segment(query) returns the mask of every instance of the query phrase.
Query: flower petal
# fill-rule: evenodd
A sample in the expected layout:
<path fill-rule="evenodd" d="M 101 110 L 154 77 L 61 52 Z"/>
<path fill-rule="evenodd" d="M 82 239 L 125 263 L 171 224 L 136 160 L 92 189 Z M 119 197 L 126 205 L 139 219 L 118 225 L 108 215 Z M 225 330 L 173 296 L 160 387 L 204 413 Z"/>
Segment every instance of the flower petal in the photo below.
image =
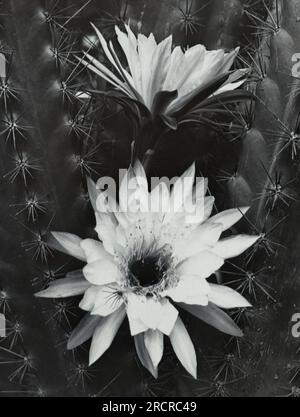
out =
<path fill-rule="evenodd" d="M 255 244 L 256 241 L 260 238 L 259 236 L 242 235 L 238 235 L 221 240 L 217 242 L 212 251 L 224 259 L 228 259 L 236 257 L 240 255 L 250 247 Z"/>
<path fill-rule="evenodd" d="M 116 230 L 118 223 L 115 217 L 112 213 L 96 213 L 97 224 L 95 229 L 100 239 L 103 243 L 105 250 L 114 256 L 117 246 L 116 235 Z"/>
<path fill-rule="evenodd" d="M 185 369 L 197 380 L 197 361 L 196 354 L 193 343 L 180 317 L 178 317 L 176 323 L 170 336 L 170 341 L 174 350 L 179 360 Z"/>
<path fill-rule="evenodd" d="M 177 270 L 179 274 L 184 275 L 196 275 L 201 278 L 207 278 L 211 276 L 211 275 L 222 267 L 224 263 L 224 259 L 211 252 L 207 251 L 204 251 L 182 262 L 177 266 Z"/>
<path fill-rule="evenodd" d="M 97 315 L 105 317 L 111 314 L 120 308 L 124 302 L 122 297 L 119 294 L 119 288 L 116 286 L 105 286 L 98 288 L 97 294 L 95 302 L 94 308 L 91 313 L 93 315 Z"/>
<path fill-rule="evenodd" d="M 247 308 L 252 306 L 244 297 L 234 290 L 228 287 L 215 284 L 210 284 L 211 290 L 209 297 L 209 301 L 214 304 L 221 308 L 225 309 L 240 308 Z"/>
<path fill-rule="evenodd" d="M 57 280 L 51 283 L 48 289 L 35 294 L 36 297 L 43 298 L 64 298 L 76 296 L 83 294 L 91 285 L 89 282 L 82 278 L 72 277 L 68 277 L 66 278 Z"/>
<path fill-rule="evenodd" d="M 174 251 L 177 257 L 177 259 L 182 260 L 190 257 L 195 255 L 204 250 L 208 250 L 216 245 L 223 231 L 223 227 L 222 224 L 210 223 L 205 222 L 201 224 L 185 239 L 181 242 L 175 243 Z"/>
<path fill-rule="evenodd" d="M 86 257 L 80 245 L 82 239 L 75 235 L 70 233 L 58 232 L 52 232 L 50 237 L 47 243 L 50 247 L 64 253 L 74 257 L 82 261 L 86 262 Z"/>
<path fill-rule="evenodd" d="M 102 318 L 95 330 L 90 348 L 90 352 L 89 365 L 91 365 L 97 361 L 106 351 L 111 345 L 118 331 L 124 320 L 126 313 L 124 308 L 120 308 L 119 310 L 107 317 Z"/>
<path fill-rule="evenodd" d="M 153 56 L 151 64 L 151 75 L 149 81 L 147 99 L 146 104 L 151 110 L 153 102 L 155 96 L 157 92 L 162 90 L 168 71 L 170 63 L 171 52 L 172 44 L 172 36 L 170 36 L 163 40 L 157 47 Z"/>
<path fill-rule="evenodd" d="M 177 310 L 175 308 L 167 299 L 157 300 L 153 298 L 149 298 L 132 293 L 127 295 L 127 312 L 130 324 L 131 332 L 132 335 L 137 334 L 149 329 L 156 330 L 160 330 L 163 334 L 169 335 L 173 328 L 177 318 L 178 314 Z"/>
<path fill-rule="evenodd" d="M 156 380 L 158 376 L 158 374 L 157 367 L 155 367 L 150 356 L 145 344 L 144 334 L 139 334 L 134 337 L 134 340 L 137 354 L 142 364 L 152 375 Z"/>
<path fill-rule="evenodd" d="M 95 285 L 91 285 L 84 294 L 84 296 L 81 301 L 79 305 L 80 309 L 84 310 L 85 311 L 91 312 L 95 305 L 95 303 L 99 287 Z"/>
<path fill-rule="evenodd" d="M 164 348 L 164 334 L 157 330 L 148 330 L 148 331 L 144 333 L 144 337 L 145 345 L 147 349 L 152 362 L 155 368 L 157 368 L 162 359 Z"/>
<path fill-rule="evenodd" d="M 100 323 L 101 319 L 100 317 L 91 316 L 90 314 L 86 314 L 85 316 L 73 331 L 68 341 L 67 349 L 69 350 L 73 350 L 83 344 L 91 338 L 95 330 L 99 323 Z"/>
<path fill-rule="evenodd" d="M 225 231 L 229 229 L 235 224 L 240 221 L 247 212 L 249 209 L 249 207 L 242 207 L 238 209 L 232 209 L 224 211 L 212 217 L 208 220 L 208 222 L 213 223 L 221 223 L 223 226 L 223 231 Z"/>
<path fill-rule="evenodd" d="M 83 273 L 86 279 L 92 284 L 101 286 L 116 282 L 122 277 L 121 273 L 119 269 L 115 263 L 109 260 L 100 260 L 95 262 L 88 264 L 83 268 Z"/>
<path fill-rule="evenodd" d="M 209 303 L 209 305 L 204 307 L 202 306 L 179 304 L 182 308 L 190 313 L 207 324 L 226 334 L 230 335 L 234 337 L 242 337 L 243 333 L 236 324 L 231 318 L 230 316 L 213 304 Z"/>
<path fill-rule="evenodd" d="M 98 241 L 91 239 L 86 239 L 81 241 L 81 247 L 83 250 L 85 254 L 87 261 L 87 263 L 92 263 L 101 260 L 113 260 L 113 257 L 104 249 L 103 244 L 99 241 Z"/>
<path fill-rule="evenodd" d="M 181 277 L 179 282 L 177 286 L 166 291 L 165 294 L 173 299 L 177 303 L 182 302 L 188 304 L 206 306 L 208 305 L 208 295 L 210 291 L 209 285 L 205 279 L 201 279 L 196 276 L 188 276 L 184 277 Z"/>

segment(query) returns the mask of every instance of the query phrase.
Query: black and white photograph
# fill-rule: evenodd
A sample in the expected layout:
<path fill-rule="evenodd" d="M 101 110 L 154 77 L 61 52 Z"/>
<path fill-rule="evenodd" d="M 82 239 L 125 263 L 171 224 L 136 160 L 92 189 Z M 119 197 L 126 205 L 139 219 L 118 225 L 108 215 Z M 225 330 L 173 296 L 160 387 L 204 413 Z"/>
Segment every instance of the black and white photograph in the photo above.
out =
<path fill-rule="evenodd" d="M 257 398 L 300 397 L 300 0 L 0 0 L 0 398 L 88 398 L 100 414 L 136 415 L 144 413 L 200 415 L 203 398 L 228 397 Z"/>

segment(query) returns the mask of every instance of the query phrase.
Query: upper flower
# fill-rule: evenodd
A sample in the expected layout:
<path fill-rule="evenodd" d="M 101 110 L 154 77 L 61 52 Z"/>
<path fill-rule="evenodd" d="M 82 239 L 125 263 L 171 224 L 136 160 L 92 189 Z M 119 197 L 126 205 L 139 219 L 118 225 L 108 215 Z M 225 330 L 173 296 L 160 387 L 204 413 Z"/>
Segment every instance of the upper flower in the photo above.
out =
<path fill-rule="evenodd" d="M 137 163 L 134 168 L 129 169 L 120 186 L 119 203 L 114 202 L 114 212 L 110 211 L 106 192 L 100 192 L 92 181 L 88 182 L 91 201 L 94 208 L 97 222 L 96 228 L 100 241 L 89 239 L 83 240 L 72 234 L 54 232 L 52 246 L 85 262 L 84 270 L 69 274 L 66 278 L 53 282 L 47 290 L 40 292 L 38 296 L 51 298 L 84 295 L 79 307 L 89 313 L 74 331 L 68 345 L 71 350 L 93 337 L 90 353 L 90 363 L 95 362 L 108 349 L 124 319 L 128 317 L 131 334 L 135 339 L 136 349 L 142 363 L 155 377 L 163 354 L 164 335 L 169 337 L 174 350 L 184 367 L 195 377 L 197 364 L 194 346 L 177 310 L 182 308 L 220 330 L 233 336 L 242 336 L 241 332 L 229 316 L 220 309 L 243 308 L 251 306 L 246 299 L 230 288 L 207 280 L 223 266 L 225 260 L 239 255 L 256 242 L 257 236 L 238 235 L 221 239 L 222 233 L 231 228 L 246 212 L 247 208 L 228 210 L 210 218 L 215 199 L 207 195 L 207 181 L 203 178 L 194 185 L 195 171 L 194 165 L 179 178 L 170 190 L 162 182 L 149 193 L 145 173 L 141 164 Z M 186 212 L 187 203 L 201 209 L 194 212 L 193 222 L 190 221 L 191 212 Z M 149 202 L 159 210 L 147 210 Z"/>
<path fill-rule="evenodd" d="M 161 113 L 171 116 L 175 116 L 193 101 L 208 99 L 212 95 L 218 95 L 238 88 L 244 81 L 245 70 L 229 71 L 238 53 L 238 48 L 226 54 L 222 49 L 209 51 L 201 44 L 194 46 L 184 52 L 181 47 L 175 47 L 172 51 L 172 35 L 161 42 L 157 43 L 153 34 L 148 37 L 140 34 L 136 37 L 127 24 L 125 33 L 116 27 L 117 39 L 127 59 L 128 69 L 123 67 L 120 60 L 115 51 L 112 42 L 107 43 L 100 31 L 93 25 L 98 36 L 105 55 L 112 67 L 112 72 L 107 66 L 86 52 L 83 63 L 117 89 L 132 99 L 141 103 L 152 113 Z"/>

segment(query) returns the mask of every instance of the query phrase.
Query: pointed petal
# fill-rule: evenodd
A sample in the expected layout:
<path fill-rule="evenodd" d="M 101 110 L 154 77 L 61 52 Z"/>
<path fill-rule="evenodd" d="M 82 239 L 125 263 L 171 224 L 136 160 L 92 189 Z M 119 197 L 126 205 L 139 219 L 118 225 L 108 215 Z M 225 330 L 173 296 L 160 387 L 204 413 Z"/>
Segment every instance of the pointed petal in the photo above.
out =
<path fill-rule="evenodd" d="M 178 259 L 181 260 L 191 257 L 199 253 L 204 250 L 208 250 L 216 245 L 223 231 L 223 227 L 222 224 L 218 224 L 205 222 L 201 224 L 185 239 L 181 242 L 175 243 L 175 247 L 174 251 Z"/>
<path fill-rule="evenodd" d="M 134 337 L 134 340 L 137 354 L 141 363 L 152 375 L 156 380 L 158 378 L 158 374 L 157 367 L 155 367 L 150 356 L 146 347 L 144 338 L 144 334 L 139 334 Z"/>
<path fill-rule="evenodd" d="M 106 56 L 110 62 L 118 72 L 122 77 L 123 75 L 115 61 L 115 60 L 108 47 L 107 43 L 105 39 L 97 27 L 92 23 L 91 24 L 95 31 L 99 39 L 101 45 Z"/>
<path fill-rule="evenodd" d="M 82 239 L 75 235 L 70 233 L 58 232 L 52 232 L 50 237 L 47 243 L 50 247 L 64 253 L 74 257 L 82 261 L 86 262 L 86 258 L 84 253 L 80 245 Z"/>
<path fill-rule="evenodd" d="M 69 350 L 73 350 L 83 344 L 91 338 L 95 330 L 99 323 L 100 323 L 101 319 L 100 317 L 92 316 L 88 313 L 80 322 L 77 326 L 73 331 L 68 341 L 67 349 Z"/>
<path fill-rule="evenodd" d="M 80 309 L 90 312 L 92 311 L 95 305 L 97 295 L 99 288 L 98 286 L 92 285 L 91 285 L 85 293 L 79 305 Z"/>
<path fill-rule="evenodd" d="M 202 306 L 179 304 L 182 308 L 190 313 L 207 324 L 211 326 L 224 333 L 234 337 L 242 337 L 243 333 L 236 324 L 231 318 L 230 316 L 213 304 L 209 303 L 209 305 L 204 307 Z"/>
<path fill-rule="evenodd" d="M 104 249 L 103 244 L 99 241 L 98 241 L 91 239 L 86 239 L 81 241 L 81 247 L 83 250 L 85 254 L 87 261 L 87 263 L 92 263 L 101 260 L 113 260 L 113 257 Z"/>
<path fill-rule="evenodd" d="M 224 211 L 212 217 L 208 220 L 208 222 L 213 223 L 221 223 L 223 226 L 223 231 L 225 231 L 229 229 L 235 224 L 240 221 L 247 212 L 249 209 L 249 207 L 242 207 L 238 209 L 232 209 Z"/>
<path fill-rule="evenodd" d="M 236 257 L 240 255 L 257 242 L 260 237 L 259 236 L 241 235 L 234 236 L 224 239 L 217 242 L 213 249 L 213 252 L 224 259 L 228 259 Z"/>
<path fill-rule="evenodd" d="M 122 91 L 127 95 L 131 96 L 131 94 L 127 87 L 125 83 L 124 83 L 119 79 L 107 68 L 97 60 L 89 54 L 85 54 L 86 59 L 81 59 L 79 60 L 85 67 L 89 69 L 102 78 L 110 84 L 116 88 Z M 89 60 L 90 62 L 87 61 Z"/>
<path fill-rule="evenodd" d="M 172 298 L 174 302 L 178 303 L 182 302 L 188 304 L 206 306 L 208 305 L 208 295 L 210 291 L 209 285 L 205 279 L 202 279 L 196 276 L 189 276 L 185 277 L 181 277 L 179 282 L 177 286 L 166 291 L 165 294 L 171 298 Z"/>
<path fill-rule="evenodd" d="M 157 327 L 162 333 L 168 336 L 169 336 L 173 329 L 175 325 L 176 321 L 178 317 L 178 312 L 176 308 L 166 299 L 161 300 L 162 308 L 161 317 Z"/>
<path fill-rule="evenodd" d="M 204 251 L 180 263 L 177 269 L 178 273 L 182 275 L 196 275 L 201 278 L 207 278 L 211 276 L 211 275 L 222 267 L 224 263 L 224 259 L 211 252 L 207 251 Z"/>
<path fill-rule="evenodd" d="M 164 334 L 157 330 L 148 330 L 148 331 L 144 333 L 144 337 L 145 345 L 146 347 L 152 362 L 155 368 L 157 368 L 162 359 L 163 355 L 164 347 Z"/>
<path fill-rule="evenodd" d="M 209 301 L 214 304 L 221 308 L 225 309 L 240 308 L 247 308 L 252 306 L 244 297 L 234 290 L 228 287 L 214 284 L 210 284 L 211 290 L 209 297 Z"/>
<path fill-rule="evenodd" d="M 107 350 L 111 345 L 118 331 L 124 320 L 126 314 L 124 308 L 122 308 L 117 311 L 108 317 L 102 318 L 95 330 L 92 341 L 90 349 L 90 353 L 89 364 L 91 365 L 97 361 Z"/>
<path fill-rule="evenodd" d="M 178 317 L 176 323 L 172 332 L 170 335 L 170 341 L 175 352 L 179 360 L 185 369 L 197 380 L 197 361 L 196 354 L 193 343 L 180 317 Z"/>
<path fill-rule="evenodd" d="M 149 80 L 149 86 L 148 95 L 146 105 L 150 108 L 152 108 L 153 101 L 155 96 L 157 92 L 162 90 L 164 84 L 167 76 L 170 63 L 172 43 L 172 36 L 169 36 L 158 45 L 152 59 L 151 68 L 151 76 Z"/>
<path fill-rule="evenodd" d="M 67 277 L 69 278 L 60 279 L 55 281 L 50 284 L 49 288 L 45 290 L 35 294 L 36 297 L 43 298 L 64 298 L 76 296 L 83 294 L 91 285 L 89 282 L 82 278 L 78 279 L 79 278 Z"/>
<path fill-rule="evenodd" d="M 115 263 L 109 260 L 101 260 L 86 265 L 83 269 L 83 273 L 86 279 L 92 284 L 101 286 L 117 282 L 121 279 L 121 273 L 119 269 Z"/>

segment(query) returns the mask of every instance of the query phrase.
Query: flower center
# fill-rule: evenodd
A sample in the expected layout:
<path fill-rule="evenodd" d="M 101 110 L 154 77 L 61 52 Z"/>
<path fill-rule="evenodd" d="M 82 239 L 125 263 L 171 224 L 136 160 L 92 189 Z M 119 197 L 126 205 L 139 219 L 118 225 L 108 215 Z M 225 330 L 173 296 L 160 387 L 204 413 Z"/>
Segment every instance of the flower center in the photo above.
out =
<path fill-rule="evenodd" d="M 147 258 L 133 261 L 130 267 L 131 278 L 134 284 L 143 287 L 149 287 L 158 284 L 162 279 L 167 268 L 160 264 L 159 258 L 155 257 L 149 257 Z"/>

